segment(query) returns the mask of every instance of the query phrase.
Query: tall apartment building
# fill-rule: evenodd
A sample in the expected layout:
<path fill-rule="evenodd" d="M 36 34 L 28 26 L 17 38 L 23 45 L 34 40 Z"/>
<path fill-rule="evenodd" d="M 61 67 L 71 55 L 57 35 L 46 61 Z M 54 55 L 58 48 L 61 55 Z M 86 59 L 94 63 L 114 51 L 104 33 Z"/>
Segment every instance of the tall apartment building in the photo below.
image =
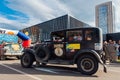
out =
<path fill-rule="evenodd" d="M 108 2 L 107 2 L 97 5 L 95 9 L 96 14 L 95 12 L 96 16 L 95 19 L 96 17 L 96 26 L 102 28 L 103 32 L 103 34 L 110 33 L 116 32 L 115 31 L 115 18 L 114 9 L 115 11 L 112 1 Z"/>

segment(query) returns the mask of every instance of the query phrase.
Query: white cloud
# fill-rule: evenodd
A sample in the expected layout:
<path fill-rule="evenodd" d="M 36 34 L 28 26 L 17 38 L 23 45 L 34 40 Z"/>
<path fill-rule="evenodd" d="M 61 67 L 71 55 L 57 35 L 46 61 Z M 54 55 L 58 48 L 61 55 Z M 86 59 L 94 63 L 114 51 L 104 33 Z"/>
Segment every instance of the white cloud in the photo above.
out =
<path fill-rule="evenodd" d="M 24 17 L 22 17 L 18 15 L 9 15 L 9 17 L 15 18 L 18 22 L 23 23 L 24 23 L 29 19 L 23 16 Z"/>
<path fill-rule="evenodd" d="M 4 21 L 5 23 L 9 23 L 14 25 L 19 26 L 22 28 L 31 26 L 32 25 L 33 25 L 46 21 L 50 19 L 55 18 L 62 15 L 69 14 L 82 21 L 91 25 L 91 26 L 95 26 L 95 6 L 104 2 L 108 1 L 110 0 L 69 0 L 71 1 L 67 0 L 5 0 L 9 2 L 9 4 L 7 4 L 8 7 L 14 10 L 24 13 L 29 19 L 25 19 L 27 18 L 11 15 L 12 16 L 19 18 L 19 19 L 15 21 L 16 20 L 9 20 L 5 18 L 5 15 L 4 18 L 2 17 L 0 17 L 2 23 Z M 116 11 L 117 18 L 116 16 L 117 25 L 118 24 L 120 24 L 120 14 L 119 16 L 120 10 L 120 5 L 119 7 L 120 3 L 119 0 L 112 0 L 115 4 L 117 8 Z M 28 21 L 25 23 L 23 22 Z"/>
<path fill-rule="evenodd" d="M 24 20 L 25 19 L 18 16 L 15 16 L 15 15 L 9 15 L 13 17 L 19 18 L 19 20 L 11 20 L 11 19 L 7 19 L 5 15 L 3 16 L 3 15 L 0 15 L 0 27 L 3 27 L 4 28 L 4 27 L 6 28 L 9 27 L 10 24 L 12 26 L 13 25 L 13 27 L 16 27 L 17 29 L 21 29 L 26 27 L 28 27 L 28 24 L 27 23 L 24 23 L 25 20 Z M 35 21 L 35 20 L 34 20 Z M 30 26 L 30 25 L 29 26 Z"/>
<path fill-rule="evenodd" d="M 39 17 L 39 21 L 40 20 L 44 18 L 45 19 L 54 15 L 50 15 L 52 11 L 52 9 L 50 9 L 50 8 L 46 6 L 38 0 L 34 0 L 28 1 L 30 0 L 23 0 L 25 1 L 21 0 L 17 0 L 19 1 L 13 0 L 11 0 L 10 3 L 9 5 L 8 3 L 8 7 L 9 7 L 17 11 L 19 11 L 27 15 L 28 15 L 28 16 L 30 19 L 31 21 L 31 17 L 33 19 L 34 18 L 38 19 Z"/>
<path fill-rule="evenodd" d="M 95 27 L 95 21 L 89 21 L 86 23 L 93 27 Z"/>
<path fill-rule="evenodd" d="M 116 15 L 116 22 L 118 23 L 119 22 L 120 24 L 120 1 L 118 1 L 116 0 L 115 8 L 117 9 L 115 9 Z"/>
<path fill-rule="evenodd" d="M 72 14 L 68 9 L 67 6 L 66 6 L 62 3 L 58 1 L 60 0 L 50 0 L 52 1 L 47 0 L 43 1 L 44 0 L 16 0 L 18 1 L 14 0 L 6 0 L 10 2 L 7 6 L 17 11 L 19 11 L 27 15 L 29 18 L 28 23 L 27 21 L 26 26 L 29 26 L 34 25 L 40 23 L 44 21 L 46 21 L 53 18 L 63 15 L 67 13 Z M 23 25 L 25 25 L 24 23 Z"/>
<path fill-rule="evenodd" d="M 118 0 L 112 0 L 114 1 L 115 13 L 115 20 L 116 32 L 120 32 L 120 8 L 119 10 L 120 6 L 120 1 Z"/>
<path fill-rule="evenodd" d="M 7 19 L 3 17 L 0 17 L 0 23 L 4 23 L 2 22 L 10 24 L 12 23 L 12 21 Z"/>

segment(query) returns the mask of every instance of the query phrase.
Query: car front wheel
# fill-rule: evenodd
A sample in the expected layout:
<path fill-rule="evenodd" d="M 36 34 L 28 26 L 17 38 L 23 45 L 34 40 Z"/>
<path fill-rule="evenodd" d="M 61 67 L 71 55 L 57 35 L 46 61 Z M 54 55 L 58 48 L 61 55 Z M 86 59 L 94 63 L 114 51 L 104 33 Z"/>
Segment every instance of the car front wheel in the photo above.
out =
<path fill-rule="evenodd" d="M 24 53 L 21 58 L 21 63 L 22 67 L 27 68 L 31 67 L 34 61 L 34 58 L 32 54 L 30 53 Z"/>

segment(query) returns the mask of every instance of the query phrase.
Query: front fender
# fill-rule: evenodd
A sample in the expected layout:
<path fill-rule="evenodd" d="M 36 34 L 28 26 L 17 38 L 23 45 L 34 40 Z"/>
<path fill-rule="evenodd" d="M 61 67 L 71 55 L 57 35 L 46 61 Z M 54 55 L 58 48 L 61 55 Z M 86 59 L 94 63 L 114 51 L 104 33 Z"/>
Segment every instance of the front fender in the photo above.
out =
<path fill-rule="evenodd" d="M 86 49 L 88 50 L 84 49 L 86 50 L 80 50 L 74 58 L 74 64 L 78 58 L 79 57 L 83 55 L 88 54 L 95 56 L 96 59 L 102 64 L 104 68 L 104 72 L 108 72 L 107 71 L 106 67 L 99 54 L 94 50 Z"/>
<path fill-rule="evenodd" d="M 36 50 L 30 49 L 24 49 L 22 52 L 26 53 L 30 53 L 34 55 L 35 51 Z"/>
<path fill-rule="evenodd" d="M 101 63 L 103 63 L 103 62 L 100 57 L 100 56 L 95 50 L 85 49 L 84 50 L 80 50 L 77 54 L 76 56 L 75 54 L 74 61 L 75 62 L 77 58 L 83 55 L 87 54 L 95 56 L 97 60 Z"/>

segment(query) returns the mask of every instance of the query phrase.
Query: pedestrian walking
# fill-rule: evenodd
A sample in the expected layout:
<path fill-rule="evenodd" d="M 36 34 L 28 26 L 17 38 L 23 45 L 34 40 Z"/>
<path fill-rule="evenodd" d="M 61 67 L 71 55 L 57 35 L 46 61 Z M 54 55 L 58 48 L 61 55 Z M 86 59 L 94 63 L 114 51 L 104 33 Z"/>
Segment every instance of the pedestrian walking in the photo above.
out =
<path fill-rule="evenodd" d="M 104 57 L 105 60 L 109 60 L 110 58 L 109 52 L 108 51 L 108 47 L 107 49 L 108 45 L 108 42 L 106 41 L 104 41 L 103 46 L 103 51 L 105 52 Z"/>
<path fill-rule="evenodd" d="M 4 60 L 5 59 L 4 54 L 6 50 L 5 48 L 4 50 L 4 47 L 6 43 L 4 42 L 3 41 L 0 45 L 0 60 Z"/>
<path fill-rule="evenodd" d="M 120 40 L 118 41 L 117 50 L 117 58 L 119 61 L 120 57 Z"/>
<path fill-rule="evenodd" d="M 109 54 L 110 54 L 110 62 L 116 62 L 116 58 L 117 60 L 116 56 L 117 58 L 116 53 L 116 48 L 114 42 L 111 40 L 109 40 L 108 46 L 107 46 Z"/>

